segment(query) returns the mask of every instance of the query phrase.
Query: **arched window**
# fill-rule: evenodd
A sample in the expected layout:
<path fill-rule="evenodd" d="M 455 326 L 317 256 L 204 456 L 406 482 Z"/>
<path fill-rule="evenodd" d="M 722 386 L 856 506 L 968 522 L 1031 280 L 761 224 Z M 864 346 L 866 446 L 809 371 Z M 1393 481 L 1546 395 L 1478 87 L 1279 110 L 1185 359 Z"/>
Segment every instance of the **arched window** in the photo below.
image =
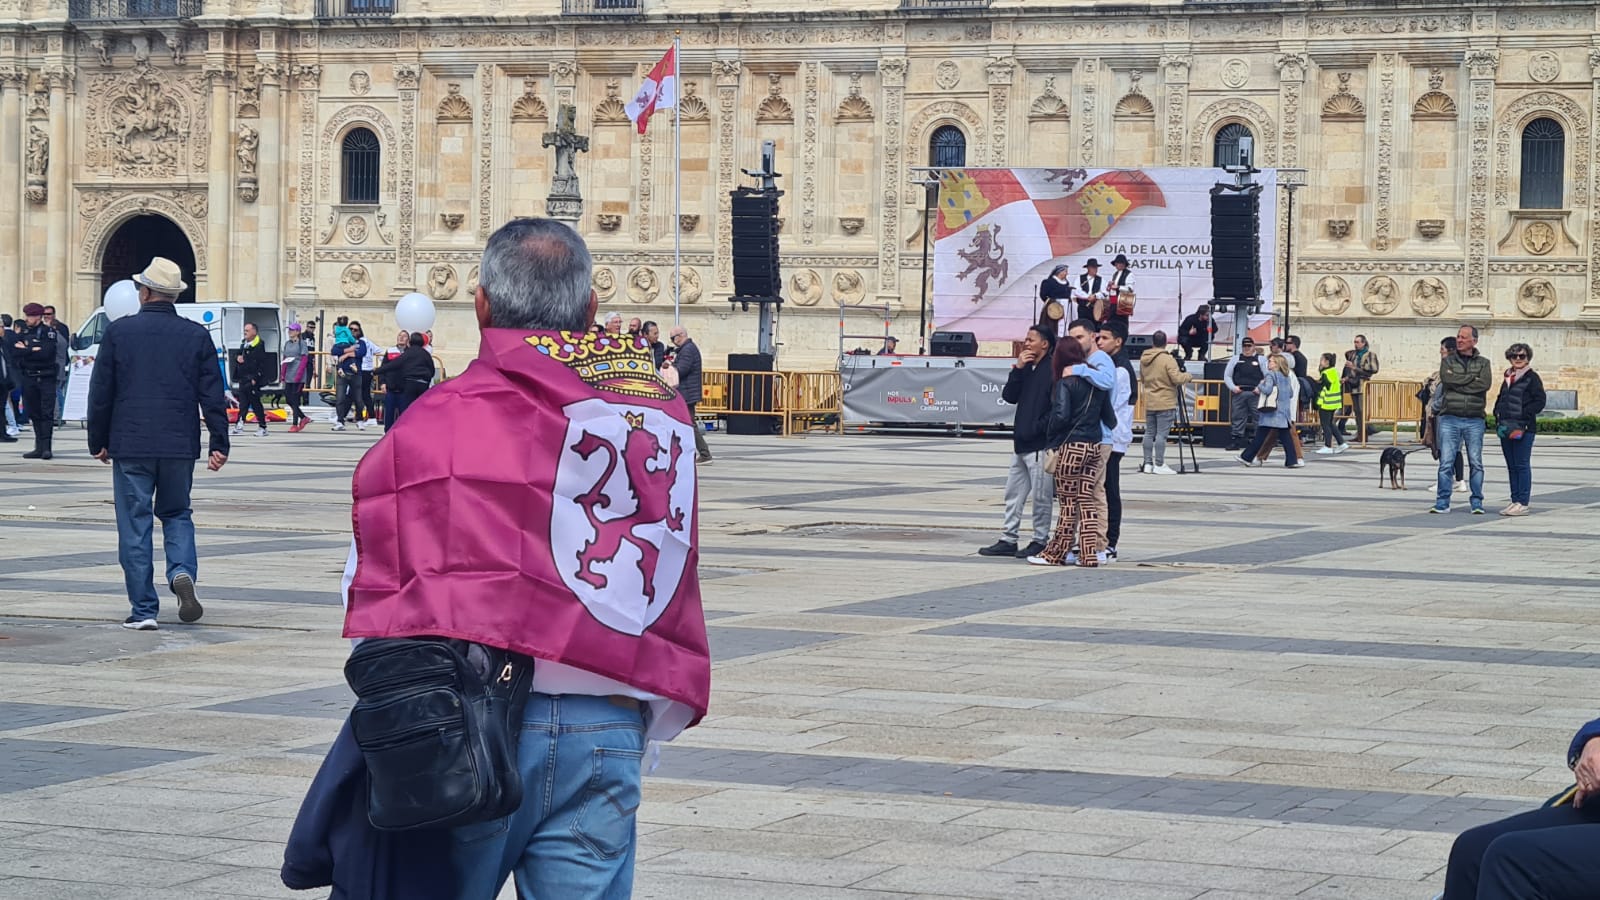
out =
<path fill-rule="evenodd" d="M 966 166 L 966 138 L 961 129 L 953 125 L 946 125 L 938 128 L 930 135 L 929 148 L 929 164 L 934 167 L 945 168 L 960 168 Z"/>
<path fill-rule="evenodd" d="M 1528 123 L 1522 132 L 1521 156 L 1520 204 L 1523 209 L 1556 209 L 1563 207 L 1564 179 L 1564 128 L 1552 118 L 1538 118 Z"/>
<path fill-rule="evenodd" d="M 1246 125 L 1235 122 L 1223 126 L 1217 133 L 1214 140 L 1214 165 L 1220 168 L 1239 164 L 1239 138 L 1253 138 L 1252 132 Z"/>
<path fill-rule="evenodd" d="M 342 143 L 342 202 L 346 204 L 377 204 L 379 200 L 381 146 L 375 134 L 367 128 L 354 128 L 346 135 Z"/>

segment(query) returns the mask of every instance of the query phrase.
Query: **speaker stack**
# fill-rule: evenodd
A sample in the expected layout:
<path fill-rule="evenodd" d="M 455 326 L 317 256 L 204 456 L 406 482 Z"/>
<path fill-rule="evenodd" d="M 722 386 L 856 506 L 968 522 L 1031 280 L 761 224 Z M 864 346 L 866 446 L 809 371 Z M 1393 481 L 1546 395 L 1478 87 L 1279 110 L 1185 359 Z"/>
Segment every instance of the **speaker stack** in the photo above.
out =
<path fill-rule="evenodd" d="M 781 277 L 779 267 L 778 214 L 778 197 L 770 193 L 752 191 L 748 193 L 735 192 L 731 198 L 733 278 L 734 282 L 733 300 L 756 299 L 780 300 Z"/>
<path fill-rule="evenodd" d="M 1222 305 L 1254 305 L 1260 302 L 1262 292 L 1260 248 L 1260 185 L 1242 191 L 1214 189 L 1211 198 L 1212 274 L 1214 299 Z"/>

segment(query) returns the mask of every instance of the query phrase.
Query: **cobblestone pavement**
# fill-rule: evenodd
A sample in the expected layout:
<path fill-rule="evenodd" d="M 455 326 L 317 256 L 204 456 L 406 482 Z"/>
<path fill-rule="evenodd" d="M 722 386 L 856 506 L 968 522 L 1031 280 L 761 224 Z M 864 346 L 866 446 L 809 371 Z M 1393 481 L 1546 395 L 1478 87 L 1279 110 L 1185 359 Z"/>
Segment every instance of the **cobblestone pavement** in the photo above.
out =
<path fill-rule="evenodd" d="M 903 437 L 736 438 L 712 435 L 718 458 L 702 477 L 703 574 L 716 665 L 711 716 L 669 748 L 647 785 L 636 896 L 647 898 L 1171 898 L 1428 898 L 1437 889 L 1453 832 L 1534 803 L 1568 783 L 1562 756 L 1572 729 L 1595 713 L 1600 650 L 1595 514 L 1600 505 L 1600 442 L 1540 436 L 1532 517 L 1429 516 L 1431 459 L 1411 456 L 1411 492 L 1376 488 L 1377 450 L 1313 458 L 1305 470 L 1243 469 L 1213 450 L 1201 475 L 1140 476 L 1124 465 L 1126 512 L 1121 561 L 1101 570 L 1043 570 L 974 554 L 997 536 L 1009 442 Z M 163 900 L 294 896 L 276 882 L 284 838 L 303 792 L 348 705 L 336 585 L 348 542 L 348 473 L 373 434 L 244 437 L 224 472 L 196 476 L 205 620 L 134 634 L 115 625 L 126 615 L 106 469 L 75 449 L 46 464 L 26 464 L 13 444 L 0 463 L 0 898 Z M 1490 459 L 1489 506 L 1506 504 L 1504 468 Z"/>

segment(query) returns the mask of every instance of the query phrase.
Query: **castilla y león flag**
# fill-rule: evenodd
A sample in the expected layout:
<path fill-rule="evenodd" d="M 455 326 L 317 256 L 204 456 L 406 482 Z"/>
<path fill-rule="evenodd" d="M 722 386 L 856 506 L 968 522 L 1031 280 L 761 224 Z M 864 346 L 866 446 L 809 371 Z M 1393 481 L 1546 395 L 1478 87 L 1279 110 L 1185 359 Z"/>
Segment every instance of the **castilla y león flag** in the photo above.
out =
<path fill-rule="evenodd" d="M 645 132 L 650 115 L 658 108 L 675 108 L 677 103 L 676 48 L 669 48 L 665 54 L 651 70 L 635 95 L 625 106 L 626 115 L 635 123 L 640 134 Z"/>

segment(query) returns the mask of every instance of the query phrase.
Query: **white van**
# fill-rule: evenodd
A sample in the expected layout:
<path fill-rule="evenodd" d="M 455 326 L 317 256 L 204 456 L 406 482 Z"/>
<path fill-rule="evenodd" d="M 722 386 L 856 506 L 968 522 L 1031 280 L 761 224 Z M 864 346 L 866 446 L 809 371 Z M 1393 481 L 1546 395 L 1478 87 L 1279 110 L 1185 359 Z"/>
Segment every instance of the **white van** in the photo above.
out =
<path fill-rule="evenodd" d="M 280 370 L 280 357 L 284 339 L 280 307 L 272 304 L 254 303 L 211 302 L 174 304 L 179 315 L 206 327 L 217 350 L 217 358 L 227 385 L 233 384 L 230 352 L 243 343 L 243 327 L 247 322 L 255 325 L 268 353 L 275 381 L 266 388 L 279 387 L 276 375 Z M 109 322 L 102 306 L 82 325 L 72 340 L 71 351 L 74 357 L 94 357 Z"/>

